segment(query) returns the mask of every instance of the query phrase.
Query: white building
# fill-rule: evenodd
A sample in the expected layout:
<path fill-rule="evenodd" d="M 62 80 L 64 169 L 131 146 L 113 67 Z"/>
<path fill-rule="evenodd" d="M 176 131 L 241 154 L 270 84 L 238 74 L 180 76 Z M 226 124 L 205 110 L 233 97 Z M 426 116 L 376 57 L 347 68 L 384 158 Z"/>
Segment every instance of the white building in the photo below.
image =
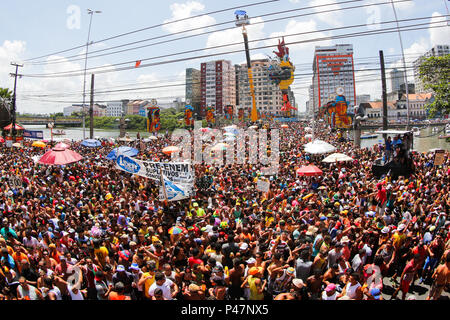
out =
<path fill-rule="evenodd" d="M 255 98 L 256 104 L 258 112 L 271 115 L 278 116 L 282 115 L 281 109 L 282 105 L 282 93 L 278 86 L 270 81 L 268 69 L 270 64 L 268 59 L 252 60 L 251 62 L 254 81 Z M 239 70 L 238 77 L 238 82 L 239 100 L 240 108 L 244 108 L 246 110 L 246 114 L 250 114 L 252 107 L 252 100 L 248 78 L 247 64 L 242 64 Z M 290 96 L 290 102 L 292 106 L 295 106 L 295 101 Z"/>
<path fill-rule="evenodd" d="M 124 114 L 126 113 L 125 107 L 127 106 L 128 102 L 129 101 L 123 100 L 121 101 L 117 101 L 109 102 L 107 103 L 106 116 L 111 117 L 120 117 Z"/>
<path fill-rule="evenodd" d="M 400 91 L 402 83 L 404 86 L 405 82 L 405 76 L 404 71 L 395 68 L 389 72 L 390 78 L 391 90 L 389 91 L 393 92 Z"/>
<path fill-rule="evenodd" d="M 416 60 L 414 62 L 414 68 L 415 88 L 415 92 L 418 93 L 424 93 L 431 92 L 430 90 L 426 90 L 424 89 L 424 85 L 420 79 L 419 74 L 419 68 L 423 60 L 432 56 L 438 57 L 450 54 L 450 46 L 448 45 L 436 45 L 423 55 Z"/>
<path fill-rule="evenodd" d="M 338 44 L 333 46 L 316 46 L 313 64 L 313 86 L 310 90 L 310 97 L 312 91 L 314 99 L 310 99 L 310 110 L 313 109 L 317 111 L 319 107 L 334 99 L 338 88 L 343 88 L 346 99 L 351 107 L 356 104 L 356 98 L 355 79 L 353 57 L 353 44 Z"/>

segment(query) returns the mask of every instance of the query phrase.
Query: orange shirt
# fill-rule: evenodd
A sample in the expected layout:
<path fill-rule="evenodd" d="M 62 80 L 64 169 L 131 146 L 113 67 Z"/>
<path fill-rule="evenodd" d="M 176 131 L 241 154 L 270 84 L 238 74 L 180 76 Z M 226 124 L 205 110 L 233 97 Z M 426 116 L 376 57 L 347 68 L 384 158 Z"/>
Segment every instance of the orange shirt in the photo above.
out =
<path fill-rule="evenodd" d="M 112 300 L 130 300 L 130 297 L 124 296 L 126 295 L 121 295 L 116 292 L 112 291 L 111 293 L 110 291 L 109 298 L 107 299 Z"/>

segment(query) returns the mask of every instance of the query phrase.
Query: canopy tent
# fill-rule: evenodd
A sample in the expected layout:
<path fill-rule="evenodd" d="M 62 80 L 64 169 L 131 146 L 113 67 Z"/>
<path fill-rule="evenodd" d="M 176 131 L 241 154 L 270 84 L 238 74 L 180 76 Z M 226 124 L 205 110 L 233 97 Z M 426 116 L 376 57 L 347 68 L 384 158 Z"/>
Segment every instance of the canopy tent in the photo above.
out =
<path fill-rule="evenodd" d="M 81 155 L 71 150 L 62 148 L 54 148 L 42 156 L 38 162 L 39 164 L 50 165 L 65 165 L 77 162 L 83 159 Z"/>
<path fill-rule="evenodd" d="M 316 166 L 314 165 L 307 165 L 309 166 L 304 166 L 298 169 L 297 171 L 297 175 L 302 176 L 313 176 L 322 175 L 323 173 L 323 171 Z"/>
<path fill-rule="evenodd" d="M 89 147 L 99 147 L 101 146 L 101 142 L 97 140 L 91 139 L 86 139 L 88 140 L 84 140 L 81 144 L 82 146 Z"/>
<path fill-rule="evenodd" d="M 116 160 L 119 154 L 122 154 L 131 157 L 135 157 L 140 152 L 136 149 L 131 147 L 123 146 L 122 147 L 116 148 L 111 151 L 106 157 L 109 160 Z"/>
<path fill-rule="evenodd" d="M 334 153 L 325 158 L 322 162 L 329 163 L 342 162 L 349 161 L 353 161 L 354 159 L 344 154 L 338 153 Z"/>
<path fill-rule="evenodd" d="M 305 151 L 306 152 L 312 154 L 321 154 L 330 153 L 336 151 L 336 148 L 332 145 L 324 141 L 320 140 L 316 140 L 314 141 L 304 145 Z"/>
<path fill-rule="evenodd" d="M 18 130 L 25 130 L 25 128 L 21 126 L 16 123 L 15 127 L 17 131 Z M 12 126 L 12 122 L 11 124 L 5 127 L 4 126 L 4 130 L 11 130 Z"/>

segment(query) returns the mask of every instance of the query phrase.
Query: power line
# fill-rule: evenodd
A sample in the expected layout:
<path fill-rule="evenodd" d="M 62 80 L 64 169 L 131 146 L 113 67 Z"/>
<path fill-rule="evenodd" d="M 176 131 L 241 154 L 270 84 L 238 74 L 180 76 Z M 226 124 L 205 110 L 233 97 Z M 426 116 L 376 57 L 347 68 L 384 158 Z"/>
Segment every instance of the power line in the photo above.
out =
<path fill-rule="evenodd" d="M 269 0 L 266 1 L 248 4 L 237 7 L 233 7 L 214 11 L 190 17 L 180 19 L 158 24 L 140 29 L 124 33 L 114 36 L 97 41 L 93 42 L 93 44 L 114 39 L 135 33 L 144 31 L 167 25 L 184 21 L 201 17 L 206 15 L 210 15 L 219 13 L 244 7 L 250 7 L 269 3 L 274 2 L 281 1 L 279 0 Z M 25 62 L 39 59 L 51 56 L 52 55 L 63 53 L 71 51 L 82 48 L 86 45 L 82 45 L 71 48 L 37 57 L 24 60 Z"/>
<path fill-rule="evenodd" d="M 286 45 L 292 45 L 312 42 L 338 39 L 381 34 L 396 32 L 398 28 L 386 28 L 386 29 L 366 31 L 364 32 L 358 32 L 333 36 L 297 41 L 286 43 Z M 169 60 L 141 65 L 140 68 L 144 68 L 154 66 L 180 62 L 205 58 L 214 56 L 231 54 L 243 52 L 240 50 L 231 51 L 192 57 Z M 42 74 L 30 74 L 24 76 L 31 77 L 38 77 L 42 78 L 49 77 L 68 77 L 77 76 L 81 75 L 73 72 L 80 72 L 80 70 L 73 70 L 71 71 Z M 444 21 L 434 21 L 434 22 L 402 26 L 402 31 L 410 31 L 426 29 L 426 28 L 411 28 L 414 27 L 428 25 L 428 29 L 437 27 L 429 26 L 432 24 L 442 23 Z M 135 69 L 134 65 L 133 67 L 125 67 L 114 70 L 99 70 L 96 72 L 89 72 L 98 74 L 103 73 L 116 72 Z M 204 49 L 192 50 L 188 52 L 213 49 L 218 47 L 237 45 L 240 43 L 232 44 L 212 47 Z M 289 37 L 297 35 L 318 32 L 320 31 L 313 31 L 315 32 L 310 32 L 285 35 L 285 37 Z M 253 50 L 270 48 L 274 46 L 269 45 L 255 48 L 251 49 Z M 108 68 L 115 66 L 126 64 L 130 64 L 132 62 L 126 62 L 108 66 Z M 258 41 L 278 38 L 280 37 L 269 37 L 271 38 L 261 39 Z M 159 58 L 161 57 L 153 57 L 155 58 L 142 59 L 142 61 Z M 89 70 L 99 69 L 99 67 L 95 68 L 90 68 Z M 421 20 L 424 18 L 416 18 L 415 19 Z M 186 53 L 177 53 L 181 55 Z M 394 23 L 392 22 L 383 22 L 386 23 Z M 446 27 L 444 26 L 436 26 L 439 27 Z"/>
<path fill-rule="evenodd" d="M 153 43 L 137 47 L 117 51 L 98 55 L 91 56 L 91 58 L 95 58 L 145 48 L 152 46 L 190 38 L 204 35 L 219 32 L 235 29 L 235 26 L 217 30 L 213 30 L 197 34 L 177 38 Z M 176 34 L 180 34 L 199 30 L 236 22 L 234 20 L 191 29 L 185 30 L 170 34 L 145 39 L 128 43 L 94 51 L 90 54 L 107 51 L 131 45 L 172 36 Z M 257 25 L 263 23 L 275 22 L 284 19 L 294 18 L 331 12 L 380 5 L 388 4 L 391 2 L 383 2 L 381 3 L 369 4 L 357 6 L 347 7 L 303 14 L 290 16 L 258 22 L 253 22 L 252 25 Z M 289 12 L 299 11 L 332 5 L 332 3 L 325 4 L 293 9 L 270 13 L 252 17 L 254 19 L 281 14 Z M 82 56 L 82 54 L 75 55 L 59 59 L 35 62 L 30 64 L 37 65 L 53 64 L 77 61 L 82 59 L 70 59 Z M 343 4 L 363 1 L 361 0 L 350 0 L 337 3 L 338 4 Z M 400 0 L 396 2 L 408 2 L 412 0 Z"/>

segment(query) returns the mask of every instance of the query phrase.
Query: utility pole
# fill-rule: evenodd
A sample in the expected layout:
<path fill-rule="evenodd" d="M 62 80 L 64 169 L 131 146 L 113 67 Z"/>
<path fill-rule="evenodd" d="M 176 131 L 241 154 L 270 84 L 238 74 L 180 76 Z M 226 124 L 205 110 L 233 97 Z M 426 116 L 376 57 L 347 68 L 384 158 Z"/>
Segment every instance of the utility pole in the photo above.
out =
<path fill-rule="evenodd" d="M 16 67 L 16 70 L 14 74 L 9 74 L 15 78 L 14 83 L 14 89 L 12 103 L 12 108 L 11 112 L 12 124 L 11 130 L 13 142 L 11 143 L 16 143 L 16 133 L 17 135 L 16 126 L 16 95 L 17 81 L 17 77 L 22 77 L 22 75 L 18 74 L 18 68 L 23 66 L 16 63 L 11 63 L 11 65 Z"/>
<path fill-rule="evenodd" d="M 380 61 L 381 70 L 382 88 L 383 109 L 383 129 L 384 131 L 388 129 L 388 114 L 387 99 L 386 78 L 385 71 L 384 54 L 382 50 L 379 51 Z M 385 133 L 383 136 L 384 140 L 385 138 L 386 140 L 387 136 Z"/>
<path fill-rule="evenodd" d="M 94 119 L 93 115 L 94 101 L 94 82 L 95 76 L 93 73 L 91 76 L 91 84 L 90 103 L 90 107 L 89 111 L 90 117 L 90 139 L 93 139 L 94 137 Z"/>

